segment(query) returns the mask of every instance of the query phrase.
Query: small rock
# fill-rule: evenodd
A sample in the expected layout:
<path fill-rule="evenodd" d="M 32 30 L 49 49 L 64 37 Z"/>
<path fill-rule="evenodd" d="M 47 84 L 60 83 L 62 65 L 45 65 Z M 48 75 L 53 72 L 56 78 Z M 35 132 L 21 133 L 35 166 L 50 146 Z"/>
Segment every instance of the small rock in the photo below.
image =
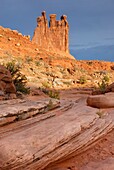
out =
<path fill-rule="evenodd" d="M 25 38 L 30 39 L 30 35 L 24 35 Z"/>
<path fill-rule="evenodd" d="M 35 51 L 39 51 L 38 47 L 37 49 L 36 47 Z"/>
<path fill-rule="evenodd" d="M 18 43 L 14 45 L 19 46 L 22 44 Z"/>
<path fill-rule="evenodd" d="M 8 40 L 9 41 L 11 41 L 13 39 L 9 37 Z"/>
<path fill-rule="evenodd" d="M 19 32 L 16 30 L 12 30 L 12 32 L 17 33 Z"/>
<path fill-rule="evenodd" d="M 17 98 L 15 93 L 10 93 L 9 96 L 10 99 L 16 99 Z"/>
<path fill-rule="evenodd" d="M 18 33 L 18 35 L 23 36 L 22 33 Z"/>

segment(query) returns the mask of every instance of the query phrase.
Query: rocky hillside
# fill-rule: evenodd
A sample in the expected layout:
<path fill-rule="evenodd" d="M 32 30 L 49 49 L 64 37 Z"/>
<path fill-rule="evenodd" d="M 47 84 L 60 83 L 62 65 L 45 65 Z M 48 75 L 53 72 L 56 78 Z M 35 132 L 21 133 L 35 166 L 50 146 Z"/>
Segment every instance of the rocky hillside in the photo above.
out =
<path fill-rule="evenodd" d="M 0 64 L 4 64 L 9 62 L 13 62 L 21 67 L 21 72 L 28 78 L 28 86 L 35 87 L 56 88 L 85 87 L 87 88 L 75 88 L 58 91 L 59 99 L 53 99 L 38 89 L 32 89 L 30 95 L 11 100 L 4 100 L 0 101 L 0 169 L 17 169 L 52 170 L 70 170 L 83 170 L 95 170 L 97 166 L 106 170 L 107 170 L 107 166 L 110 170 L 114 169 L 114 151 L 113 147 L 114 125 L 114 83 L 109 86 L 104 87 L 109 83 L 114 82 L 114 63 L 109 62 L 91 61 L 78 61 L 72 56 L 64 52 L 53 50 L 50 51 L 32 43 L 29 36 L 24 36 L 16 30 L 11 30 L 7 28 L 0 27 Z M 15 98 L 16 89 L 15 88 L 10 73 L 2 66 L 0 66 L 0 81 L 1 99 Z M 101 80 L 100 88 L 101 88 L 99 93 L 99 89 L 93 91 L 93 89 L 87 87 L 97 87 Z M 111 92 L 106 94 L 91 96 L 92 93 L 97 94 L 102 92 Z M 44 89 L 45 91 L 52 92 L 52 90 Z M 111 133 L 106 136 L 106 135 L 109 131 Z"/>
<path fill-rule="evenodd" d="M 63 88 L 85 86 L 97 86 L 98 82 L 101 80 L 104 75 L 106 75 L 109 77 L 110 83 L 114 81 L 114 63 L 109 62 L 93 61 L 78 61 L 71 55 L 67 53 L 59 51 L 55 51 L 54 49 L 50 51 L 40 47 L 34 43 L 32 43 L 29 36 L 24 36 L 20 33 L 18 31 L 7 28 L 0 27 L 0 62 L 1 64 L 14 61 L 22 68 L 21 70 L 27 77 L 28 81 L 28 85 L 40 87 L 46 87 Z"/>

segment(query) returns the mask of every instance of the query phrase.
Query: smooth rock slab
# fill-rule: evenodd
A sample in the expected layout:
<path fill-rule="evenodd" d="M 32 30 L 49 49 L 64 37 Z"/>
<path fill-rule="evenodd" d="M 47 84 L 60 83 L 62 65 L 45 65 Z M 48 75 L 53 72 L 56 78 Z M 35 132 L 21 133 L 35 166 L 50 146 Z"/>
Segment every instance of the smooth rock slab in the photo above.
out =
<path fill-rule="evenodd" d="M 96 114 L 99 109 L 93 108 L 85 105 L 85 101 L 81 100 L 77 104 L 77 102 L 68 101 L 64 103 L 58 108 L 46 113 L 41 115 L 40 120 L 38 115 L 29 119 L 24 120 L 20 121 L 1 127 L 0 132 L 0 170 L 22 170 L 20 169 L 28 170 L 42 170 L 52 163 L 66 158 L 73 154 L 74 152 L 78 154 L 84 151 L 95 141 L 110 131 L 114 128 L 114 115 L 112 110 L 110 114 L 106 114 L 106 117 L 101 118 Z"/>
<path fill-rule="evenodd" d="M 60 102 L 58 100 L 54 99 L 49 99 L 50 98 L 36 101 L 27 100 L 29 101 L 20 101 L 19 103 L 17 99 L 17 103 L 13 104 L 14 103 L 9 101 L 9 105 L 7 101 L 5 105 L 5 102 L 1 102 L 2 104 L 0 106 L 0 126 L 2 126 L 6 124 L 11 123 L 15 121 L 23 120 L 29 118 L 38 114 L 44 113 L 51 109 L 53 109 L 60 106 Z M 53 105 L 49 106 L 49 101 L 51 100 L 52 104 Z"/>
<path fill-rule="evenodd" d="M 111 95 L 112 96 L 106 95 L 97 95 L 93 96 L 89 96 L 87 99 L 87 105 L 92 107 L 101 108 L 114 108 L 114 94 L 113 96 Z"/>

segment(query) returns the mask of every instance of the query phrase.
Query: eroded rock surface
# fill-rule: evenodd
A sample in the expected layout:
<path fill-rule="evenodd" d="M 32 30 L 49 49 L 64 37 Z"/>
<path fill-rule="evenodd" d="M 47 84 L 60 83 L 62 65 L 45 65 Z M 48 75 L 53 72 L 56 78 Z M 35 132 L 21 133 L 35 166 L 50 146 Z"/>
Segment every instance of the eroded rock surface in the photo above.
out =
<path fill-rule="evenodd" d="M 47 20 L 45 10 L 43 13 L 42 11 L 42 16 L 38 17 L 37 20 L 37 27 L 34 32 L 34 36 L 33 37 L 32 42 L 34 42 L 40 46 L 50 50 L 59 50 L 67 52 L 69 52 L 69 36 L 68 38 L 69 32 L 69 26 L 67 20 L 67 16 L 63 15 L 61 16 L 61 20 L 57 21 L 56 18 L 56 14 L 51 14 L 50 17 L 49 28 L 48 26 L 48 22 Z"/>
<path fill-rule="evenodd" d="M 47 98 L 48 99 L 41 99 L 37 101 L 27 100 L 21 100 L 17 99 L 17 100 L 2 101 L 0 104 L 0 126 L 4 126 L 6 124 L 13 123 L 11 122 L 23 120 L 34 116 L 40 114 L 42 114 L 48 111 L 49 110 L 53 109 L 57 107 L 59 107 L 60 103 L 58 100 L 51 99 Z"/>
<path fill-rule="evenodd" d="M 4 66 L 0 65 L 0 99 L 11 98 L 15 98 L 16 97 L 15 93 L 16 95 L 16 89 L 12 81 L 12 77 L 10 73 Z"/>
<path fill-rule="evenodd" d="M 48 111 L 44 114 L 38 114 L 33 117 L 12 123 L 8 125 L 1 127 L 0 132 L 0 168 L 3 169 L 28 169 L 41 170 L 45 168 L 47 169 L 47 166 L 51 166 L 51 164 L 57 161 L 63 160 L 69 157 L 74 153 L 79 154 L 81 153 L 91 146 L 91 144 L 106 134 L 114 128 L 114 118 L 113 109 L 109 115 L 109 111 L 105 110 L 103 117 L 99 117 L 97 113 L 100 109 L 90 107 L 86 105 L 86 101 L 88 94 L 84 95 L 85 94 L 78 94 L 76 95 L 75 91 L 70 91 L 74 97 L 70 98 L 65 96 L 61 98 L 61 102 L 60 107 L 50 111 Z M 22 105 L 22 109 L 20 112 L 23 110 L 28 113 L 29 112 L 27 109 L 23 109 L 23 102 Z M 37 100 L 35 107 L 39 108 Z M 28 109 L 32 107 L 27 105 Z M 42 105 L 44 101 L 43 100 L 41 105 Z M 25 105 L 24 103 L 24 108 L 26 108 Z M 33 106 L 33 102 L 31 101 L 31 102 Z"/>
<path fill-rule="evenodd" d="M 98 140 L 88 149 L 84 152 L 81 152 L 83 153 L 77 155 L 76 152 L 69 158 L 61 162 L 57 162 L 45 169 L 48 170 L 83 170 L 113 170 L 114 166 L 114 130 L 111 131 L 111 132 L 106 135 L 104 135 L 104 137 Z"/>

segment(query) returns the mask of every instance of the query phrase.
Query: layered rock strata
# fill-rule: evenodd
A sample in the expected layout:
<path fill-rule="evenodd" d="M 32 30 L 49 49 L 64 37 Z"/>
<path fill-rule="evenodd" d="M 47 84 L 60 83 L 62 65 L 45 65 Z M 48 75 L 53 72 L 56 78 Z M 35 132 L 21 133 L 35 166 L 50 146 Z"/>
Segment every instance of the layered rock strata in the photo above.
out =
<path fill-rule="evenodd" d="M 46 13 L 44 12 L 42 12 L 42 16 L 38 17 L 37 20 L 37 26 L 34 32 L 34 37 L 33 35 L 32 42 L 33 42 L 46 49 L 53 50 L 60 50 L 68 53 L 69 51 L 69 39 L 68 37 L 69 33 L 69 26 L 67 21 L 67 17 L 66 15 L 62 15 L 60 20 L 57 21 L 56 18 L 56 14 L 51 14 L 50 17 L 49 25 L 48 27 L 48 22 L 46 17 Z"/>
<path fill-rule="evenodd" d="M 72 101 L 67 99 L 62 101 L 60 107 L 53 110 L 42 115 L 29 118 L 30 119 L 20 121 L 1 127 L 0 134 L 0 169 L 12 169 L 18 170 L 22 169 L 33 170 L 31 169 L 38 170 L 42 170 L 52 163 L 56 162 L 56 161 L 65 159 L 75 152 L 77 154 L 78 154 L 84 151 L 95 141 L 110 131 L 114 128 L 114 117 L 113 110 L 111 110 L 110 114 L 107 114 L 101 118 L 97 115 L 98 109 L 89 107 L 85 105 L 86 99 L 78 96 L 77 100 L 72 99 Z M 15 108 L 18 104 L 10 106 Z M 37 102 L 37 110 L 38 108 L 38 100 Z M 22 112 L 23 108 L 22 109 L 18 112 Z M 26 114 L 27 109 L 24 109 Z M 10 114 L 6 116 L 10 116 Z"/>

